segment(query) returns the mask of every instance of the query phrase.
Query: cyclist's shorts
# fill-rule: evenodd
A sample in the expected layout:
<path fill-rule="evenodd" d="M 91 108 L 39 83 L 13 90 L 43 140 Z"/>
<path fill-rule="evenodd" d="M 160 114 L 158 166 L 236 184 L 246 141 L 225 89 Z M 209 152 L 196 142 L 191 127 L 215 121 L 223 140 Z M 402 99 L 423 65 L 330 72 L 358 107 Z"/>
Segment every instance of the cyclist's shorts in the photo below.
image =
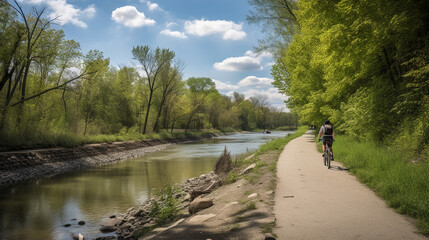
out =
<path fill-rule="evenodd" d="M 331 147 L 332 147 L 333 141 L 333 137 L 331 136 L 324 136 L 322 139 L 322 143 L 324 144 L 327 139 L 329 141 L 328 146 Z"/>

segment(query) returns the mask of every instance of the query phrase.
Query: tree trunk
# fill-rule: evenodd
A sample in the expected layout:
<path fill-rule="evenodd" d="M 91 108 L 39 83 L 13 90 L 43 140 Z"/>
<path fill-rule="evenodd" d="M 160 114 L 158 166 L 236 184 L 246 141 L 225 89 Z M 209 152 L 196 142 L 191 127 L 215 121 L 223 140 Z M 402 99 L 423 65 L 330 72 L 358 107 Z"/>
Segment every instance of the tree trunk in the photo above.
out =
<path fill-rule="evenodd" d="M 143 134 L 146 134 L 146 130 L 149 114 L 150 109 L 151 105 L 151 103 L 153 91 L 151 90 L 150 92 L 148 104 L 146 113 L 144 125 L 143 130 Z"/>
<path fill-rule="evenodd" d="M 158 111 L 155 123 L 153 130 L 154 131 L 157 133 L 159 132 L 159 118 L 160 118 L 163 107 L 163 106 L 165 103 L 165 98 L 162 99 L 159 109 L 158 110 Z"/>

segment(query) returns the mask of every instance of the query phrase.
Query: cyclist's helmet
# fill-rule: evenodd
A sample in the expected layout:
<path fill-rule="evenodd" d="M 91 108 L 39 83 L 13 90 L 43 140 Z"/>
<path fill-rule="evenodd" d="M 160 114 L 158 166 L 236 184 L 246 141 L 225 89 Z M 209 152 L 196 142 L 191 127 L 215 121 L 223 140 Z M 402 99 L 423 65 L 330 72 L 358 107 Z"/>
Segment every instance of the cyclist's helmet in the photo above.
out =
<path fill-rule="evenodd" d="M 324 124 L 330 124 L 330 121 L 328 119 L 324 121 Z"/>

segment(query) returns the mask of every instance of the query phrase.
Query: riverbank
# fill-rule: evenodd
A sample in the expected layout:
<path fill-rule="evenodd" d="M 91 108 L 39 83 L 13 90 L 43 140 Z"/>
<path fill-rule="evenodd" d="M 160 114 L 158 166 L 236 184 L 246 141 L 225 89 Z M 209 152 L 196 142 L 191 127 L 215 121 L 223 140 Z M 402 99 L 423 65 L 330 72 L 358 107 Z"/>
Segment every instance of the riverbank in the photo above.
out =
<path fill-rule="evenodd" d="M 150 239 L 239 239 L 273 239 L 272 229 L 275 225 L 275 221 L 273 209 L 276 180 L 276 165 L 281 149 L 291 140 L 302 135 L 307 128 L 301 128 L 298 132 L 287 137 L 276 139 L 260 147 L 254 154 L 234 160 L 235 167 L 223 179 L 212 173 L 204 174 L 197 178 L 190 179 L 180 186 L 179 190 L 175 195 L 180 203 L 180 215 L 169 224 L 158 226 L 154 220 L 149 218 L 151 206 L 156 199 L 150 199 L 144 204 L 138 208 L 132 209 L 123 214 L 115 215 L 110 219 L 104 219 L 103 227 L 110 228 L 111 231 L 117 231 L 118 236 L 105 236 L 97 239 Z M 210 204 L 196 213 L 188 211 L 198 193 L 197 201 L 211 202 Z M 219 186 L 221 180 L 222 186 Z M 213 187 L 218 189 L 209 189 Z"/>
<path fill-rule="evenodd" d="M 142 156 L 145 154 L 163 149 L 171 144 L 200 140 L 226 134 L 229 133 L 208 133 L 206 134 L 183 137 L 134 141 L 117 142 L 113 143 L 91 144 L 73 148 L 55 148 L 32 150 L 0 152 L 0 188 L 7 187 L 16 184 L 31 181 L 41 177 L 58 175 L 67 172 L 84 168 L 100 166 L 127 159 Z"/>

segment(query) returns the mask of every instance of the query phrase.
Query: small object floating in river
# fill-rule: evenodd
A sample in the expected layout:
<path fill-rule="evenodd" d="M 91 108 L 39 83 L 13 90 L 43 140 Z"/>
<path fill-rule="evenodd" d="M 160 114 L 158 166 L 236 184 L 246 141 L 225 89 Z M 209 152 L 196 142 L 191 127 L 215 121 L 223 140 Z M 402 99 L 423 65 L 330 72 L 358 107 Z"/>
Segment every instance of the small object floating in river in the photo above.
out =
<path fill-rule="evenodd" d="M 294 196 L 283 196 L 283 198 L 294 198 Z"/>
<path fill-rule="evenodd" d="M 70 224 L 65 224 L 62 226 L 66 227 L 70 227 L 72 225 Z"/>
<path fill-rule="evenodd" d="M 79 221 L 78 224 L 81 225 L 85 225 L 85 221 Z"/>

